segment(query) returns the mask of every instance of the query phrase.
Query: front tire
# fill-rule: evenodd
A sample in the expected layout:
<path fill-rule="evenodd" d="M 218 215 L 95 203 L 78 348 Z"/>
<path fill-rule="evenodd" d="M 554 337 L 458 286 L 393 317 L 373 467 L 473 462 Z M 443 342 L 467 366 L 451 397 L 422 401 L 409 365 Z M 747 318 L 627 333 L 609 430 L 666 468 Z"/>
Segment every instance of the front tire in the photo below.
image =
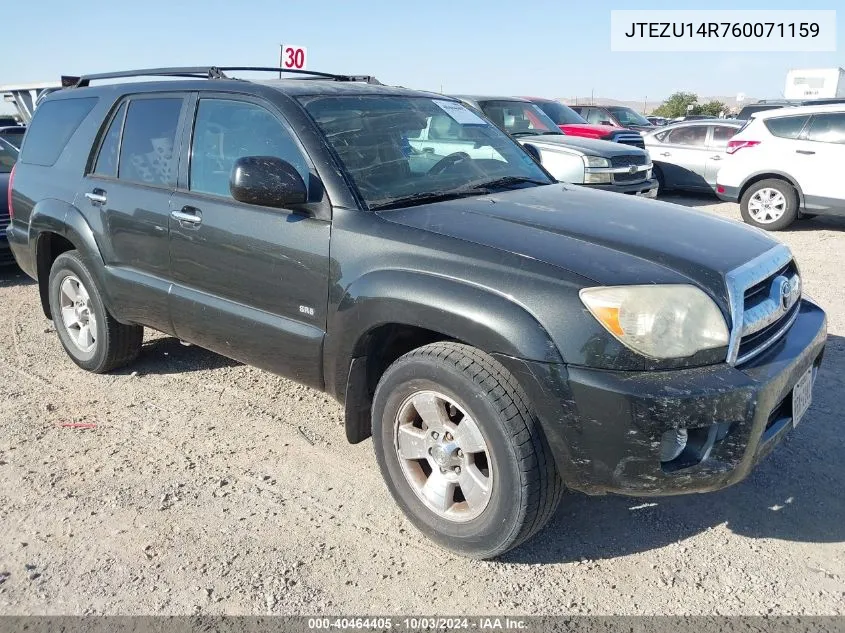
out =
<path fill-rule="evenodd" d="M 798 217 L 798 202 L 797 193 L 790 183 L 779 179 L 766 179 L 753 184 L 743 193 L 740 204 L 742 217 L 745 222 L 753 226 L 769 231 L 777 231 L 787 229 Z"/>
<path fill-rule="evenodd" d="M 143 326 L 120 324 L 106 309 L 99 291 L 89 270 L 77 251 L 68 251 L 59 255 L 52 265 L 49 278 L 49 301 L 52 318 L 64 349 L 74 362 L 82 368 L 95 373 L 103 373 L 122 366 L 135 359 L 140 351 L 143 338 Z"/>
<path fill-rule="evenodd" d="M 472 558 L 492 558 L 529 539 L 548 522 L 559 502 L 564 488 L 551 452 L 537 419 L 531 414 L 524 392 L 507 370 L 492 357 L 464 344 L 446 342 L 427 345 L 402 356 L 387 369 L 376 388 L 373 405 L 373 434 L 376 457 L 387 486 L 398 505 L 417 528 L 442 547 Z"/>

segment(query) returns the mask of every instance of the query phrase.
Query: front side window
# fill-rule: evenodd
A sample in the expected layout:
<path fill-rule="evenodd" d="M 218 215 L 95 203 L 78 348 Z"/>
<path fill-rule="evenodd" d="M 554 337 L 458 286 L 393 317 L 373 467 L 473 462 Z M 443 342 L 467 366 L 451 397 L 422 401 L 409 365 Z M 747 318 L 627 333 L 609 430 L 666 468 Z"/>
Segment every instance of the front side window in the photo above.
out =
<path fill-rule="evenodd" d="M 559 128 L 540 108 L 532 103 L 513 101 L 485 101 L 480 104 L 485 115 L 498 126 L 514 136 L 527 135 L 534 135 L 547 133 L 560 134 Z"/>
<path fill-rule="evenodd" d="M 291 136 L 279 120 L 265 108 L 251 103 L 224 99 L 200 99 L 194 126 L 189 185 L 191 191 L 227 197 L 231 197 L 229 185 L 231 173 L 236 159 L 249 156 L 271 156 L 283 159 L 294 166 L 307 184 L 309 171 L 305 158 Z"/>
<path fill-rule="evenodd" d="M 424 97 L 368 95 L 364 96 L 302 96 L 299 100 L 333 149 L 367 205 L 372 209 L 404 206 L 438 200 L 484 194 L 496 187 L 522 187 L 553 182 L 532 157 L 510 137 L 479 114 L 457 102 Z"/>
<path fill-rule="evenodd" d="M 651 126 L 651 123 L 644 117 L 632 109 L 625 107 L 618 106 L 607 108 L 621 124 L 625 126 L 634 125 L 647 126 Z"/>
<path fill-rule="evenodd" d="M 831 113 L 829 114 L 817 114 L 813 116 L 807 135 L 807 140 L 812 141 L 841 144 L 845 142 L 845 113 Z"/>
<path fill-rule="evenodd" d="M 678 128 L 671 130 L 665 138 L 664 143 L 675 145 L 694 146 L 703 146 L 707 135 L 707 126 L 703 125 L 693 125 Z"/>
<path fill-rule="evenodd" d="M 120 148 L 118 178 L 123 180 L 159 186 L 174 186 L 176 182 L 177 166 L 177 157 L 174 148 L 183 98 L 166 97 L 164 98 L 143 98 L 130 101 L 126 115 L 122 140 Z"/>
<path fill-rule="evenodd" d="M 781 138 L 794 139 L 798 138 L 809 119 L 809 114 L 802 116 L 796 116 L 780 117 L 764 119 L 764 124 L 771 134 Z"/>

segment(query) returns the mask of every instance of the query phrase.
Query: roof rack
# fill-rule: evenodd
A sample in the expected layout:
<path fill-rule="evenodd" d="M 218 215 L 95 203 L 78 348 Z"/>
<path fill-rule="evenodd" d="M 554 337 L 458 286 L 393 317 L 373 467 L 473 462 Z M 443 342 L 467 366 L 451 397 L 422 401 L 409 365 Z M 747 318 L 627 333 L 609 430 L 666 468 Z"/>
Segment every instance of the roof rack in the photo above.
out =
<path fill-rule="evenodd" d="M 314 79 L 330 79 L 335 81 L 356 82 L 363 82 L 380 85 L 379 81 L 372 76 L 362 75 L 343 75 L 320 72 L 272 67 L 231 66 L 231 67 L 202 66 L 198 67 L 180 67 L 143 69 L 76 76 L 61 76 L 61 84 L 63 88 L 75 88 L 89 86 L 91 81 L 135 77 L 170 77 L 208 79 L 233 79 L 225 74 L 229 71 L 271 72 L 278 73 L 281 79 L 282 73 L 309 76 L 303 78 Z"/>

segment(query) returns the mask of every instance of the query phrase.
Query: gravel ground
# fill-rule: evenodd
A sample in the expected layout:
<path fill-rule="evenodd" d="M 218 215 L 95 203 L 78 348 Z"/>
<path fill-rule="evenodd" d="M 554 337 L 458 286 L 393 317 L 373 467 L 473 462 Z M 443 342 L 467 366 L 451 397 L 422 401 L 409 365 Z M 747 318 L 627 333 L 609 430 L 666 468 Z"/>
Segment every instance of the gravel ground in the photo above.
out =
<path fill-rule="evenodd" d="M 399 514 L 380 478 L 369 441 L 353 447 L 345 443 L 340 406 L 321 393 L 149 332 L 140 361 L 124 371 L 101 377 L 80 371 L 64 354 L 51 324 L 40 313 L 36 286 L 18 271 L 0 272 L 0 378 L 7 394 L 0 404 L 0 613 L 5 614 L 537 614 L 845 614 L 845 481 L 842 395 L 845 391 L 845 295 L 841 274 L 845 245 L 845 220 L 819 219 L 803 221 L 779 236 L 793 248 L 802 267 L 806 291 L 828 311 L 830 338 L 811 409 L 804 421 L 745 482 L 719 493 L 655 500 L 567 495 L 546 531 L 495 563 L 464 560 L 432 546 Z M 673 201 L 733 219 L 739 218 L 737 205 L 715 203 L 711 198 L 668 197 Z"/>

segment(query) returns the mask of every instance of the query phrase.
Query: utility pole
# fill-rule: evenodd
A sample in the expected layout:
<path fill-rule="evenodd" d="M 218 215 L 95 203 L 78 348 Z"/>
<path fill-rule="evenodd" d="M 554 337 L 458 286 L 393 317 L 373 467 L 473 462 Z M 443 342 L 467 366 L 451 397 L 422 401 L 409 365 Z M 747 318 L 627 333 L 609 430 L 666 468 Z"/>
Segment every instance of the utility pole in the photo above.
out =
<path fill-rule="evenodd" d="M 594 105 L 594 89 L 591 88 L 591 96 L 590 105 Z"/>
<path fill-rule="evenodd" d="M 648 96 L 644 97 L 644 104 L 643 113 L 646 114 L 647 112 L 647 97 Z"/>

